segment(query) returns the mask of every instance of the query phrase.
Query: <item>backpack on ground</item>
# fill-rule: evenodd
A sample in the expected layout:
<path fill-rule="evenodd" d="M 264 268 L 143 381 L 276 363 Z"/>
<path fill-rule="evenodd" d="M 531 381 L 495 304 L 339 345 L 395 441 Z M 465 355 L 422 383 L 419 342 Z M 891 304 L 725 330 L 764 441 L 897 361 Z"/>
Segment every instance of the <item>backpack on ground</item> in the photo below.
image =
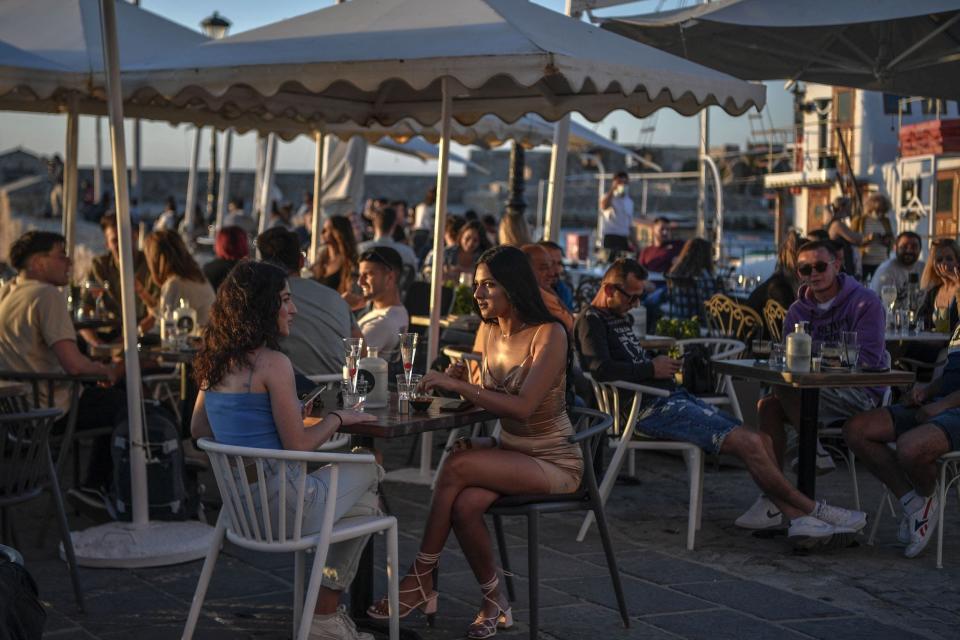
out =
<path fill-rule="evenodd" d="M 199 496 L 195 477 L 187 471 L 177 422 L 172 413 L 158 402 L 144 400 L 144 424 L 147 447 L 147 471 L 149 518 L 155 520 L 185 520 L 196 514 L 199 504 Z M 132 495 L 130 475 L 129 423 L 124 419 L 115 428 L 111 445 L 113 468 L 113 480 L 109 493 L 109 506 L 115 520 L 132 521 Z"/>
<path fill-rule="evenodd" d="M 684 347 L 682 373 L 683 387 L 693 395 L 707 395 L 715 392 L 710 350 L 703 345 L 693 344 Z"/>

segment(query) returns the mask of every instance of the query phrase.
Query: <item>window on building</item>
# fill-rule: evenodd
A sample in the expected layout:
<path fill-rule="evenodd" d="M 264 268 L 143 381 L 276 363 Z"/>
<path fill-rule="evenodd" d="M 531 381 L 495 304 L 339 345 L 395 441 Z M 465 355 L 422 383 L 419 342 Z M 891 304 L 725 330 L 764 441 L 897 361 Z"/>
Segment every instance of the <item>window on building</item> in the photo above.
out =
<path fill-rule="evenodd" d="M 912 103 L 904 96 L 887 93 L 883 93 L 883 111 L 885 115 L 897 115 L 901 113 L 900 108 L 902 103 L 902 114 L 909 115 L 911 112 Z"/>
<path fill-rule="evenodd" d="M 923 115 L 930 115 L 932 114 L 947 115 L 947 104 L 945 100 L 925 98 L 921 100 L 921 107 Z"/>

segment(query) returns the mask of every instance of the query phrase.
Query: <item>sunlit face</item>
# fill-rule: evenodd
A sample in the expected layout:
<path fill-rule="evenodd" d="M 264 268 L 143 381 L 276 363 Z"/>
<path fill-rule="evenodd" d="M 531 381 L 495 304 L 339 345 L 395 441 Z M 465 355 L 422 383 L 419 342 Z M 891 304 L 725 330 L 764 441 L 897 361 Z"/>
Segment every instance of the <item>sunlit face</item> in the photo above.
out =
<path fill-rule="evenodd" d="M 281 303 L 278 315 L 278 329 L 280 336 L 285 337 L 290 335 L 290 330 L 294 317 L 297 313 L 297 308 L 293 301 L 288 283 L 284 287 L 280 294 Z"/>
<path fill-rule="evenodd" d="M 117 228 L 113 226 L 108 226 L 103 231 L 106 246 L 117 262 L 119 262 L 119 254 L 120 250 L 119 245 Z M 138 243 L 139 231 L 135 225 L 132 229 L 132 245 L 135 249 Z"/>
<path fill-rule="evenodd" d="M 562 276 L 564 271 L 563 260 L 563 254 L 561 250 L 547 246 L 547 251 L 550 258 L 552 267 L 550 281 L 550 287 L 555 286 Z"/>
<path fill-rule="evenodd" d="M 613 283 L 609 282 L 604 284 L 605 290 L 607 297 L 607 309 L 615 314 L 625 314 L 639 303 L 642 296 L 645 290 L 644 281 L 629 273 L 623 283 Z"/>
<path fill-rule="evenodd" d="M 538 283 L 541 288 L 549 288 L 554 271 L 554 267 L 548 253 L 544 250 L 537 250 L 530 253 L 529 257 L 533 271 Z"/>
<path fill-rule="evenodd" d="M 668 242 L 672 239 L 672 229 L 668 223 L 660 222 L 654 223 L 653 231 L 654 239 L 660 244 L 664 244 Z"/>
<path fill-rule="evenodd" d="M 321 239 L 324 244 L 332 244 L 334 241 L 334 231 L 332 222 L 329 219 L 325 220 L 321 230 Z"/>
<path fill-rule="evenodd" d="M 29 261 L 29 270 L 35 279 L 57 286 L 66 286 L 69 282 L 70 270 L 72 262 L 65 252 L 65 245 L 57 242 L 51 250 L 45 253 L 32 255 Z"/>
<path fill-rule="evenodd" d="M 386 292 L 389 291 L 389 287 L 394 286 L 393 272 L 389 269 L 381 264 L 371 261 L 361 261 L 359 267 L 358 284 L 362 291 L 363 295 L 366 300 L 373 300 L 381 296 Z"/>
<path fill-rule="evenodd" d="M 505 290 L 494 278 L 486 264 L 479 264 L 476 270 L 474 296 L 480 310 L 481 317 L 485 319 L 493 319 L 508 316 L 512 307 Z"/>
<path fill-rule="evenodd" d="M 460 246 L 463 251 L 470 254 L 474 253 L 479 249 L 481 241 L 480 234 L 476 229 L 470 228 L 463 233 L 460 238 Z"/>
<path fill-rule="evenodd" d="M 840 269 L 841 264 L 836 255 L 824 248 L 818 248 L 814 250 L 801 251 L 798 255 L 797 264 L 798 274 L 804 284 L 808 284 L 815 293 L 828 291 L 834 284 Z"/>

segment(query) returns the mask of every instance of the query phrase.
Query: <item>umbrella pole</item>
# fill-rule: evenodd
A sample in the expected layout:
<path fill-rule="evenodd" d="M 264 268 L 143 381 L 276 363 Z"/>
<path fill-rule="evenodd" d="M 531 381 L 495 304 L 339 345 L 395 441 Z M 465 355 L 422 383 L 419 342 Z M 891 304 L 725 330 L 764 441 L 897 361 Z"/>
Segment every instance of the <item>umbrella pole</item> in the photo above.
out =
<path fill-rule="evenodd" d="M 551 159 L 546 209 L 546 220 L 544 226 L 544 240 L 557 242 L 559 235 L 566 174 L 567 155 L 570 123 L 569 113 L 559 120 L 555 126 L 553 144 L 551 154 Z"/>
<path fill-rule="evenodd" d="M 222 165 L 219 190 L 217 204 L 214 234 L 222 228 L 226 208 L 226 204 L 229 197 L 231 152 L 232 144 L 232 129 L 226 129 L 224 133 L 224 139 Z"/>
<path fill-rule="evenodd" d="M 143 403 L 137 343 L 137 329 L 135 309 L 132 233 L 126 165 L 122 94 L 120 80 L 115 0 L 99 0 L 107 94 L 120 255 L 121 295 L 129 436 L 130 469 L 133 522 L 112 522 L 71 533 L 77 562 L 80 566 L 126 568 L 160 566 L 198 559 L 206 555 L 214 531 L 212 527 L 195 521 L 173 522 L 149 522 Z"/>
<path fill-rule="evenodd" d="M 185 202 L 185 211 L 184 216 L 187 241 L 192 243 L 194 229 L 198 172 L 198 168 L 201 140 L 202 131 L 201 127 L 197 126 L 195 132 L 191 160 L 188 173 L 187 190 Z"/>
<path fill-rule="evenodd" d="M 68 104 L 65 152 L 65 160 L 62 195 L 62 224 L 67 254 L 75 258 L 75 232 L 76 226 L 78 181 L 77 183 L 78 147 L 78 116 L 75 97 L 71 97 Z"/>
<path fill-rule="evenodd" d="M 428 331 L 428 366 L 437 358 L 439 351 L 441 305 L 443 282 L 444 229 L 447 211 L 448 191 L 449 150 L 451 134 L 452 98 L 448 78 L 444 77 L 442 81 L 441 136 L 439 148 L 435 219 L 431 281 L 430 321 Z M 425 431 L 422 435 L 420 474 L 423 479 L 429 479 L 431 466 L 432 442 L 432 434 Z"/>
<path fill-rule="evenodd" d="M 709 116 L 708 111 L 709 107 L 704 107 L 699 114 L 700 131 L 699 129 L 699 156 L 700 162 L 698 184 L 697 215 L 697 237 L 701 238 L 705 238 L 706 232 L 706 186 L 707 174 L 706 161 L 709 151 Z"/>
<path fill-rule="evenodd" d="M 93 200 L 95 204 L 100 204 L 102 197 L 103 186 L 102 177 L 102 132 L 101 117 L 97 116 L 94 118 L 95 128 L 95 164 L 93 170 Z"/>
<path fill-rule="evenodd" d="M 315 264 L 318 258 L 319 239 L 321 224 L 321 211 L 324 156 L 325 151 L 324 134 L 318 130 L 315 134 L 315 171 L 313 187 L 312 215 L 311 226 L 311 240 L 309 256 L 310 265 Z"/>
<path fill-rule="evenodd" d="M 274 180 L 276 160 L 277 143 L 276 134 L 270 133 L 267 139 L 267 145 L 264 166 L 264 170 L 260 186 L 259 203 L 260 215 L 258 229 L 258 233 L 263 233 L 266 229 L 269 216 L 270 197 Z"/>

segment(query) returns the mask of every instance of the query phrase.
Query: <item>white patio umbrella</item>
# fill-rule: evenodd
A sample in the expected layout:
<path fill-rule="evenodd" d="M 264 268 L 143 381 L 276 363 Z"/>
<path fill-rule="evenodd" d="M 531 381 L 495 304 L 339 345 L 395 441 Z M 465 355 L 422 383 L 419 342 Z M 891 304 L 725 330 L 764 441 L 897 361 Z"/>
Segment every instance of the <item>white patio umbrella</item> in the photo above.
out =
<path fill-rule="evenodd" d="M 960 99 L 960 88 L 955 80 L 960 72 L 960 7 L 955 0 L 802 0 L 720 0 L 684 9 L 640 15 L 598 19 L 603 28 L 735 76 L 752 80 L 790 79 L 906 95 L 948 99 Z"/>
<path fill-rule="evenodd" d="M 665 106 L 688 116 L 709 105 L 719 105 L 734 116 L 764 104 L 765 90 L 632 42 L 522 0 L 355 0 L 192 48 L 158 53 L 153 61 L 130 66 L 124 78 L 124 94 L 135 99 L 149 96 L 154 104 L 201 104 L 211 111 L 239 117 L 248 112 L 284 117 L 314 125 L 317 129 L 348 120 L 365 125 L 392 125 L 405 118 L 439 126 L 440 140 L 434 259 L 440 261 L 446 209 L 449 147 L 453 121 L 468 125 L 491 113 L 511 123 L 530 111 L 552 121 L 576 110 L 593 122 L 620 108 L 641 118 Z M 433 265 L 431 320 L 428 336 L 428 359 L 433 360 L 438 350 L 442 268 Z"/>

